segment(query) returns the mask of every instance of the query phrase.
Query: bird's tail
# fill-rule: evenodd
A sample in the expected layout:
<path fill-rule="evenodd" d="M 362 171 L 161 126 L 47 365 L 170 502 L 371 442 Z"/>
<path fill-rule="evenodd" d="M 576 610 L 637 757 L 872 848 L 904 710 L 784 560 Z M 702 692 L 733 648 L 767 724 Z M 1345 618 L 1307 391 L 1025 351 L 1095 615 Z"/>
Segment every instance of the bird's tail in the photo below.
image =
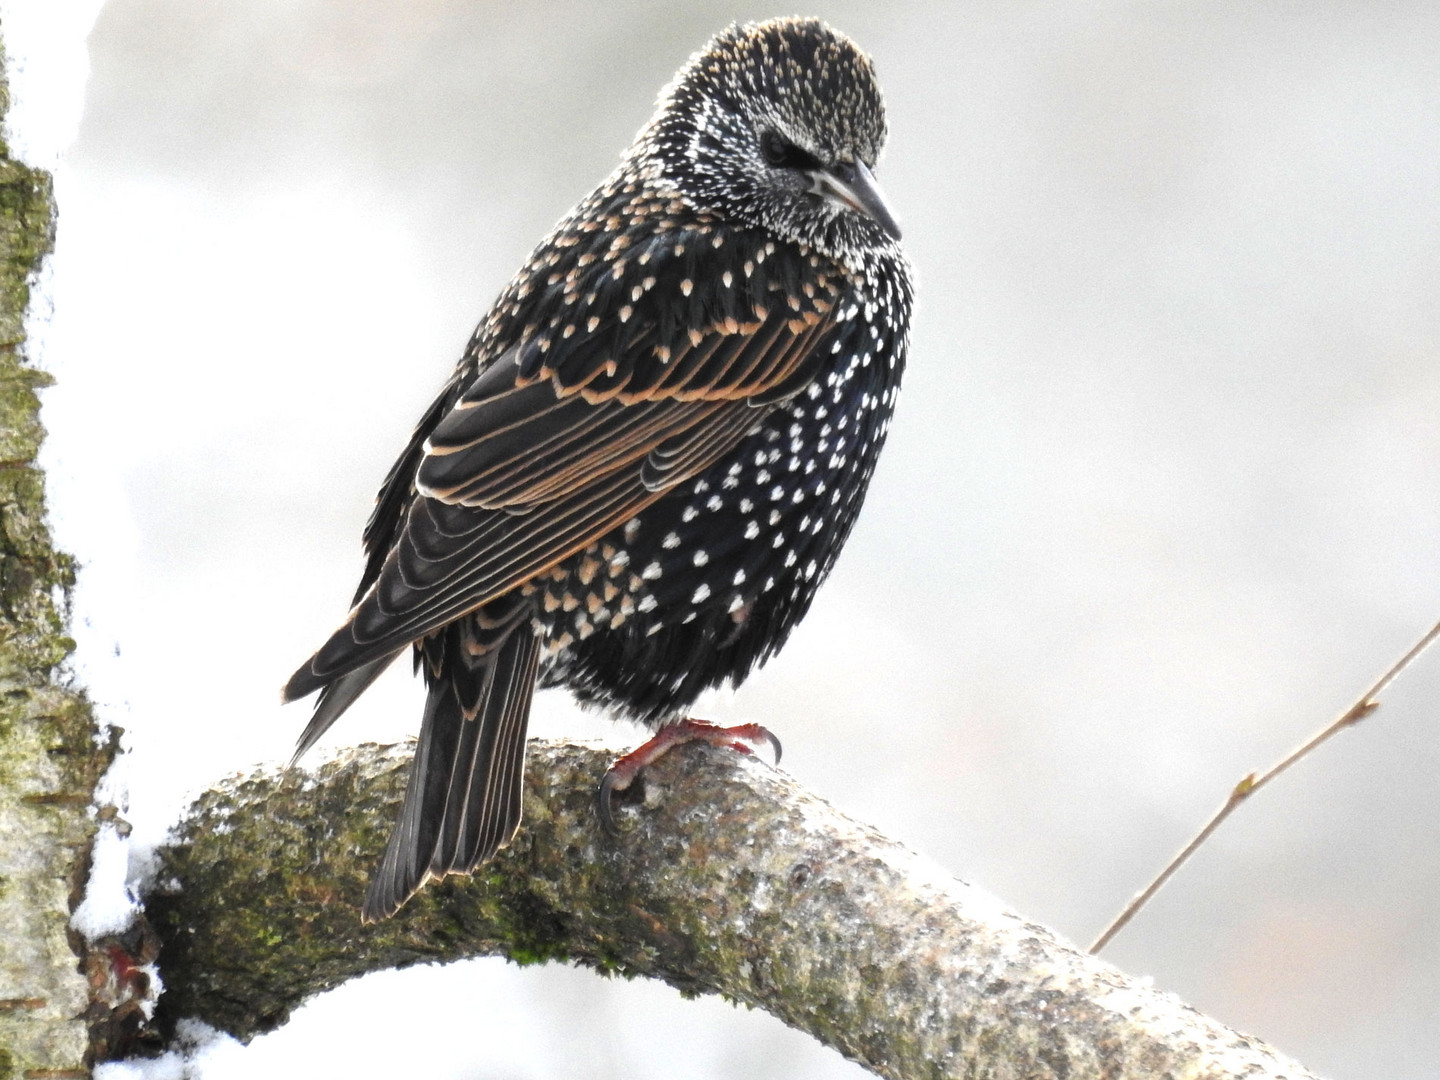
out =
<path fill-rule="evenodd" d="M 478 657 L 464 647 L 462 626 L 447 627 L 443 671 L 430 679 L 429 695 L 401 814 L 366 896 L 361 917 L 369 923 L 390 916 L 431 877 L 470 872 L 510 840 L 519 825 L 527 724 L 538 668 L 540 641 L 527 624 L 516 627 Z"/>
<path fill-rule="evenodd" d="M 294 767 L 302 756 L 313 746 L 334 723 L 385 670 L 400 653 L 397 651 L 344 674 L 322 688 L 314 713 L 297 743 L 289 766 Z"/>

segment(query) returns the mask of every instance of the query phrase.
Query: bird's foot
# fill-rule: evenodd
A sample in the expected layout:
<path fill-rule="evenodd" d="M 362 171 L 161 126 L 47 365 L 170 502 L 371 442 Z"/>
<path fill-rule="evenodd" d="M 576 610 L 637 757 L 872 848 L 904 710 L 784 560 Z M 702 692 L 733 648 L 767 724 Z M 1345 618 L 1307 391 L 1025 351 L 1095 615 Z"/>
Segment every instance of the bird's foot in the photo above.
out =
<path fill-rule="evenodd" d="M 767 742 L 773 750 L 776 765 L 781 760 L 782 747 L 779 739 L 765 727 L 754 723 L 725 727 L 694 719 L 683 719 L 665 725 L 649 740 L 633 751 L 616 760 L 607 771 L 598 789 L 597 806 L 600 819 L 606 831 L 613 835 L 619 831 L 611 810 L 611 797 L 614 792 L 627 790 L 645 768 L 676 746 L 693 741 L 703 741 L 718 747 L 727 747 L 744 754 L 754 753 L 752 747 Z"/>

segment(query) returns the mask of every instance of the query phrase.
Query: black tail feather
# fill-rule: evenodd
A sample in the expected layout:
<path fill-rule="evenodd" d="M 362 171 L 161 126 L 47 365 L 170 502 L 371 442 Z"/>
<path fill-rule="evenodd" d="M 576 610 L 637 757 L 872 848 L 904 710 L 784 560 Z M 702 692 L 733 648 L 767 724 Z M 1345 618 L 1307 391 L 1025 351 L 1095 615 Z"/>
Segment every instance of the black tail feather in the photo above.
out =
<path fill-rule="evenodd" d="M 399 654 L 397 651 L 345 674 L 322 688 L 314 713 L 299 739 L 290 764 L 292 768 L 349 707 L 388 667 Z"/>
<path fill-rule="evenodd" d="M 490 651 L 465 663 L 463 649 L 447 650 L 447 670 L 431 684 L 418 745 L 399 820 L 366 896 L 362 918 L 376 922 L 394 913 L 428 878 L 469 872 L 509 841 L 519 824 L 527 721 L 538 668 L 540 641 L 527 625 L 514 629 Z"/>

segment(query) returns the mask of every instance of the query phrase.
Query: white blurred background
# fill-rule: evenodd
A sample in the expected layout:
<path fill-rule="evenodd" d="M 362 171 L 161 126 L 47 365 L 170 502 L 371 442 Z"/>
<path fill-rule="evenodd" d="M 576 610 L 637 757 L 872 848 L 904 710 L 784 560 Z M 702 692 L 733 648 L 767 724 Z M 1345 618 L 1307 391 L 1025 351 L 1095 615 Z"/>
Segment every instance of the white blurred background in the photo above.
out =
<path fill-rule="evenodd" d="M 1428 0 L 1386 2 L 973 3 L 811 3 L 874 55 L 888 97 L 892 137 L 879 176 L 903 226 L 921 286 L 908 386 L 864 516 L 832 580 L 784 654 L 708 714 L 765 721 L 785 740 L 787 769 L 832 801 L 1078 941 L 1088 941 L 1249 770 L 1265 766 L 1346 705 L 1440 615 L 1440 8 Z M 307 710 L 277 706 L 278 685 L 341 618 L 359 569 L 359 533 L 378 482 L 493 296 L 550 224 L 609 170 L 676 66 L 727 21 L 779 13 L 750 3 L 489 3 L 476 0 L 107 0 L 91 31 L 83 119 L 59 166 L 60 235 L 42 360 L 59 381 L 45 396 L 52 506 L 61 542 L 85 563 L 77 605 L 80 671 L 110 719 L 128 729 L 130 818 L 152 844 L 195 792 L 228 772 L 287 757 Z M 1391 690 L 1381 711 L 1255 798 L 1107 951 L 1106 957 L 1339 1080 L 1440 1078 L 1440 656 L 1428 657 Z M 860 1070 L 762 1015 L 580 972 L 480 963 L 372 977 L 313 1003 L 278 1034 L 204 1056 L 206 1077 L 859 1077 Z M 421 693 L 399 664 L 327 741 L 394 740 L 418 727 Z M 538 698 L 533 732 L 639 738 L 550 692 Z M 6 0 L 6 37 L 25 31 L 17 12 L 52 0 Z"/>

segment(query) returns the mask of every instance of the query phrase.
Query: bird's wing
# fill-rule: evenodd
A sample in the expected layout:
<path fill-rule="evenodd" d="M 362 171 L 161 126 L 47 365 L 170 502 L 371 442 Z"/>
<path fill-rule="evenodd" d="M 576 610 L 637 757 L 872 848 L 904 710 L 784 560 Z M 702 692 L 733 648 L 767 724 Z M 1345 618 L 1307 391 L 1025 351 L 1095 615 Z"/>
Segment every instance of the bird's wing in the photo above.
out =
<path fill-rule="evenodd" d="M 542 573 L 617 528 L 676 485 L 704 470 L 755 428 L 770 403 L 790 397 L 814 379 L 837 313 L 839 281 L 799 282 L 749 273 L 750 289 L 733 289 L 727 301 L 709 301 L 667 317 L 663 296 L 648 304 L 586 304 L 587 319 L 567 335 L 567 303 L 547 320 L 543 302 L 521 338 L 478 375 L 435 424 L 422 446 L 409 512 L 377 575 L 339 630 L 292 678 L 285 688 L 286 700 L 305 695 L 397 650 Z M 683 285 L 657 256 L 646 272 L 686 297 L 699 290 Z"/>
<path fill-rule="evenodd" d="M 415 474 L 424 455 L 424 444 L 430 433 L 453 406 L 464 386 L 464 367 L 455 372 L 418 423 L 406 447 L 394 462 L 377 494 L 374 507 L 363 531 L 363 546 L 366 564 L 352 602 L 357 605 L 377 579 L 386 557 L 400 532 L 409 506 L 414 497 Z"/>

